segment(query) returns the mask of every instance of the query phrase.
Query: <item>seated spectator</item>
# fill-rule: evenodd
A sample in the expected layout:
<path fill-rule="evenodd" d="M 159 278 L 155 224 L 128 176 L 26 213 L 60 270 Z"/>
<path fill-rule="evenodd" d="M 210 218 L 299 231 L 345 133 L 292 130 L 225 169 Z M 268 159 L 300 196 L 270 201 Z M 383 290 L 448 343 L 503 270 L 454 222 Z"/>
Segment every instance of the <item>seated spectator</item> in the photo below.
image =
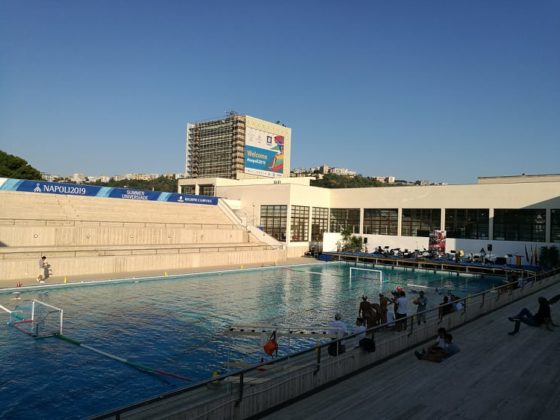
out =
<path fill-rule="evenodd" d="M 453 312 L 459 312 L 463 310 L 464 306 L 464 304 L 460 297 L 453 295 L 452 294 L 453 308 Z"/>
<path fill-rule="evenodd" d="M 448 358 L 452 356 L 460 351 L 459 347 L 454 343 L 452 335 L 447 333 L 444 338 L 444 348 L 436 347 L 431 348 L 427 351 L 423 350 L 422 352 L 415 351 L 415 356 L 420 360 L 425 360 L 439 363 Z"/>
<path fill-rule="evenodd" d="M 545 325 L 549 331 L 554 331 L 549 326 L 556 326 L 552 321 L 551 316 L 550 305 L 547 299 L 543 297 L 538 298 L 539 307 L 537 313 L 533 315 L 527 308 L 523 308 L 517 315 L 508 318 L 511 322 L 515 322 L 514 330 L 508 333 L 510 336 L 519 333 L 521 321 L 522 322 L 530 326 L 538 326 Z"/>
<path fill-rule="evenodd" d="M 445 336 L 447 333 L 445 328 L 442 327 L 437 330 L 437 334 L 436 341 L 430 346 L 426 349 L 421 350 L 423 353 L 438 349 L 443 349 L 445 345 Z"/>
<path fill-rule="evenodd" d="M 348 335 L 348 328 L 346 324 L 342 319 L 341 313 L 336 313 L 333 321 L 329 325 L 329 334 L 337 336 L 332 340 L 339 340 L 330 344 L 328 348 L 328 353 L 333 356 L 341 354 L 345 352 L 345 346 L 342 342 L 341 338 Z"/>
<path fill-rule="evenodd" d="M 439 316 L 440 320 L 446 315 L 452 312 L 453 310 L 453 303 L 449 302 L 449 298 L 448 296 L 444 296 L 442 303 L 440 303 L 439 308 Z"/>
<path fill-rule="evenodd" d="M 357 318 L 356 321 L 356 325 L 353 330 L 353 334 L 356 334 L 353 340 L 353 347 L 359 347 L 359 345 L 360 341 L 366 337 L 366 328 L 365 323 L 363 318 Z"/>

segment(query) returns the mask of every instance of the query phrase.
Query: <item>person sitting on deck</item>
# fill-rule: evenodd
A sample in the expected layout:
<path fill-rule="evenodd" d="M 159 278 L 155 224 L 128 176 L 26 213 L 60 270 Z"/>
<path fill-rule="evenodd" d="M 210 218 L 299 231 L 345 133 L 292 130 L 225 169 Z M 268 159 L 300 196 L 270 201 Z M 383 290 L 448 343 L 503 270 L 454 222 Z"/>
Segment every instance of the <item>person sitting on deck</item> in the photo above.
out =
<path fill-rule="evenodd" d="M 443 361 L 443 360 L 452 356 L 460 351 L 459 347 L 453 342 L 453 338 L 451 334 L 446 333 L 444 337 L 444 342 L 443 347 L 432 347 L 427 351 L 423 350 L 422 352 L 415 351 L 415 356 L 420 360 L 425 360 L 439 363 Z"/>
<path fill-rule="evenodd" d="M 527 308 L 523 308 L 516 316 L 507 318 L 512 322 L 515 322 L 514 330 L 508 333 L 510 336 L 519 333 L 521 321 L 522 322 L 530 326 L 538 326 L 545 325 L 548 331 L 554 331 L 549 326 L 557 326 L 552 321 L 549 301 L 543 297 L 538 298 L 539 307 L 537 313 L 533 315 Z"/>
<path fill-rule="evenodd" d="M 445 336 L 447 332 L 445 328 L 442 327 L 437 330 L 437 334 L 436 341 L 430 346 L 426 349 L 422 349 L 422 353 L 424 353 L 436 350 L 440 350 L 444 348 L 445 344 Z"/>
<path fill-rule="evenodd" d="M 341 313 L 336 313 L 333 321 L 329 325 L 329 334 L 337 336 L 332 340 L 339 340 L 330 344 L 328 348 L 328 353 L 333 356 L 344 353 L 345 351 L 345 346 L 340 339 L 348 335 L 348 328 L 346 324 L 342 319 Z"/>
<path fill-rule="evenodd" d="M 366 337 L 366 334 L 367 328 L 366 328 L 364 319 L 358 317 L 356 320 L 356 325 L 353 330 L 352 333 L 357 335 L 354 338 L 354 343 L 353 347 L 359 347 L 359 345 L 360 341 Z"/>

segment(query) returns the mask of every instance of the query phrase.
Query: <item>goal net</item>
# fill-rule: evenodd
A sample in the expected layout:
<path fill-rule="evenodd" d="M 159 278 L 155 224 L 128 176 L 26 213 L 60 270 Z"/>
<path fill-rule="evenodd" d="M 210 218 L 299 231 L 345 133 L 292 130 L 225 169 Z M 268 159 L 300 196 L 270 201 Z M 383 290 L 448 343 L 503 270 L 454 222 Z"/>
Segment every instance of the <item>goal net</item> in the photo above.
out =
<path fill-rule="evenodd" d="M 63 321 L 63 310 L 54 306 L 38 300 L 33 300 L 19 305 L 10 313 L 10 324 L 17 329 L 25 333 L 34 337 L 47 337 L 57 335 L 62 335 Z"/>
<path fill-rule="evenodd" d="M 372 281 L 373 284 L 378 284 L 378 282 L 381 287 L 383 283 L 383 273 L 381 270 L 373 269 L 361 268 L 351 267 L 349 273 L 350 281 L 357 280 L 367 280 Z"/>

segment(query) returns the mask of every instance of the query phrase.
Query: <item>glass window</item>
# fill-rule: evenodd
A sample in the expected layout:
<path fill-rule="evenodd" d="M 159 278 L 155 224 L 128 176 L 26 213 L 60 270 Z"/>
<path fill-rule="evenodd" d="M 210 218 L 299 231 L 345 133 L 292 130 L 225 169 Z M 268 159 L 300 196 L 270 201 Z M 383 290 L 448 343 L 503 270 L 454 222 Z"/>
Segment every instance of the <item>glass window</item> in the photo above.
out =
<path fill-rule="evenodd" d="M 287 212 L 287 205 L 262 205 L 260 215 L 260 225 L 265 232 L 278 240 L 283 242 L 286 240 Z"/>
<path fill-rule="evenodd" d="M 398 229 L 398 209 L 364 209 L 364 225 L 363 233 L 366 234 L 393 235 L 397 235 Z"/>
<path fill-rule="evenodd" d="M 551 212 L 551 235 L 550 242 L 559 243 L 560 243 L 560 209 L 552 209 Z"/>
<path fill-rule="evenodd" d="M 314 207 L 312 210 L 312 225 L 311 240 L 316 241 L 323 242 L 323 233 L 328 231 L 328 225 L 329 209 L 327 208 Z"/>
<path fill-rule="evenodd" d="M 348 228 L 353 233 L 359 233 L 360 223 L 360 209 L 347 209 L 343 208 L 341 209 L 333 208 L 330 212 L 330 232 L 340 232 L 344 229 Z"/>
<path fill-rule="evenodd" d="M 545 242 L 546 238 L 545 230 L 546 224 L 546 211 L 543 209 L 495 209 L 494 213 L 493 240 L 529 241 L 534 242 Z"/>
<path fill-rule="evenodd" d="M 182 185 L 181 188 L 181 193 L 184 194 L 189 194 L 194 195 L 195 193 L 195 185 Z"/>
<path fill-rule="evenodd" d="M 447 237 L 453 238 L 472 239 L 489 239 L 489 209 L 445 209 L 445 229 L 447 233 Z"/>
<path fill-rule="evenodd" d="M 300 206 L 292 205 L 291 210 L 291 241 L 308 241 L 309 239 L 308 229 L 309 225 L 309 207 L 305 206 Z"/>
<path fill-rule="evenodd" d="M 200 185 L 199 190 L 199 194 L 205 196 L 214 196 L 214 185 Z"/>
<path fill-rule="evenodd" d="M 402 227 L 401 232 L 402 236 L 408 236 L 429 237 L 430 232 L 440 229 L 440 225 L 441 209 L 403 209 L 402 218 Z"/>

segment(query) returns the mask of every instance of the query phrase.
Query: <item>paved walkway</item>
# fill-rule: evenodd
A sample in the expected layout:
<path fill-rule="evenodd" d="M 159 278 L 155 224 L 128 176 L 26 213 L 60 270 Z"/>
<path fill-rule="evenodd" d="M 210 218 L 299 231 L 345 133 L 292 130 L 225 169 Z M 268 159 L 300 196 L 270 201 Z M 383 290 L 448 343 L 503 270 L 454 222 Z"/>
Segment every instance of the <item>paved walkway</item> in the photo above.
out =
<path fill-rule="evenodd" d="M 66 279 L 68 283 L 76 283 L 93 281 L 106 280 L 149 277 L 169 275 L 174 275 L 189 274 L 201 272 L 209 272 L 229 270 L 236 270 L 246 268 L 255 268 L 273 266 L 273 264 L 244 264 L 246 265 L 225 266 L 199 267 L 161 271 L 163 270 L 153 271 L 132 272 L 104 274 L 98 274 L 74 276 L 70 276 Z M 298 257 L 296 258 L 288 258 L 285 262 L 276 264 L 276 266 L 322 263 L 314 258 L 306 257 Z M 53 276 L 44 283 L 45 285 L 54 284 L 64 284 L 64 276 Z M 0 279 L 0 289 L 11 288 L 16 287 L 16 280 L 4 280 Z M 35 279 L 22 280 L 23 288 L 30 286 L 39 286 Z"/>
<path fill-rule="evenodd" d="M 550 298 L 560 293 L 560 283 L 544 290 L 452 331 L 455 341 L 461 347 L 461 352 L 440 364 L 417 360 L 411 351 L 274 412 L 265 418 L 270 420 L 281 419 L 403 419 L 504 419 L 511 420 L 524 419 L 555 420 L 560 418 L 560 327 L 554 328 L 554 333 L 542 328 L 521 326 L 521 332 L 515 336 L 506 335 L 514 326 L 507 318 L 525 306 L 534 313 L 538 309 L 537 296 Z M 560 301 L 552 306 L 553 319 L 560 325 Z"/>

